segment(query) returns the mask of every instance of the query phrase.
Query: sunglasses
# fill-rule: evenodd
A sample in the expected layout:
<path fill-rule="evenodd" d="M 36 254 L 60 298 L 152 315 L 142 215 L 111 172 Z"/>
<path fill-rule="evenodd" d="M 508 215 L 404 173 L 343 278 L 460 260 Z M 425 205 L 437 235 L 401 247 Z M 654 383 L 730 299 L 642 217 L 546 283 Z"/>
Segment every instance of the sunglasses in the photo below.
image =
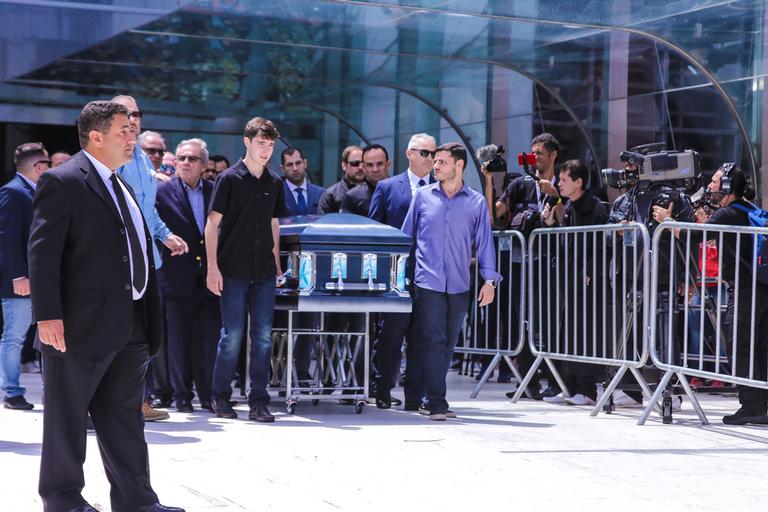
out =
<path fill-rule="evenodd" d="M 351 161 L 347 161 L 348 165 L 355 167 L 357 167 L 361 165 L 362 163 L 362 161 L 354 160 L 356 161 L 349 160 Z"/>
<path fill-rule="evenodd" d="M 52 161 L 50 160 L 39 160 L 34 163 L 34 165 L 36 165 L 42 163 L 46 164 L 49 167 L 53 166 L 52 165 Z"/>
<path fill-rule="evenodd" d="M 425 158 L 429 157 L 433 159 L 434 159 L 436 152 L 437 151 L 432 151 L 424 149 L 421 149 L 411 148 L 412 151 L 417 151 L 421 157 Z"/>
<path fill-rule="evenodd" d="M 128 117 L 131 118 L 135 118 L 140 119 L 143 117 L 143 113 L 139 110 L 135 111 L 129 112 Z"/>
<path fill-rule="evenodd" d="M 154 155 L 154 154 L 158 155 L 162 157 L 165 153 L 166 150 L 162 149 L 152 148 L 142 148 L 144 152 L 148 154 L 149 155 Z"/>
<path fill-rule="evenodd" d="M 188 161 L 192 163 L 194 163 L 202 160 L 202 158 L 198 156 L 187 155 L 177 156 L 176 160 L 180 162 Z"/>

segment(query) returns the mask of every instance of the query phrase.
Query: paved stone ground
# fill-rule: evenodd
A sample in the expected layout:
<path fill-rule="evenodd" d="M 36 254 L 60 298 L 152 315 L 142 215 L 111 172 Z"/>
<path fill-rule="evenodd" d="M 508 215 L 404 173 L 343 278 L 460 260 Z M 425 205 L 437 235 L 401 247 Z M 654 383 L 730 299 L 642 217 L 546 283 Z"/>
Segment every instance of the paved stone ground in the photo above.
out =
<path fill-rule="evenodd" d="M 263 511 L 494 510 L 558 511 L 659 510 L 697 511 L 764 510 L 768 469 L 768 427 L 725 427 L 719 417 L 738 408 L 734 397 L 707 396 L 703 404 L 713 424 L 701 427 L 687 400 L 674 425 L 663 425 L 655 414 L 644 428 L 635 424 L 641 411 L 632 409 L 590 419 L 588 408 L 560 406 L 526 400 L 512 405 L 503 395 L 511 386 L 489 382 L 477 400 L 467 399 L 475 381 L 452 372 L 449 376 L 449 400 L 460 418 L 443 423 L 431 422 L 416 413 L 367 407 L 360 416 L 350 407 L 322 401 L 318 407 L 300 401 L 296 416 L 287 416 L 281 403 L 274 402 L 277 422 L 269 426 L 243 420 L 221 420 L 205 412 L 186 414 L 173 413 L 169 421 L 147 424 L 153 484 L 163 503 L 185 507 L 188 512 Z M 42 511 L 37 488 L 42 421 L 41 406 L 30 412 L 0 410 L 0 511 Z M 108 485 L 102 469 L 95 436 L 89 433 L 85 497 L 102 511 L 109 510 Z M 39 404 L 39 375 L 22 375 L 30 399 Z M 241 417 L 247 417 L 247 409 L 240 404 Z"/>

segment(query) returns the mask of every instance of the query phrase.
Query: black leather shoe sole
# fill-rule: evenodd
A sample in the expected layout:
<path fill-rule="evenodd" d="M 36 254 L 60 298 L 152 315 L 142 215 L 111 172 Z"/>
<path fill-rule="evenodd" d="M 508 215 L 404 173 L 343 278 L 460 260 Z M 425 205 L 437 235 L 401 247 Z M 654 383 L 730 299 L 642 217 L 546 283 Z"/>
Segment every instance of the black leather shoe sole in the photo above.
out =
<path fill-rule="evenodd" d="M 724 424 L 731 425 L 744 425 L 749 424 L 764 425 L 768 425 L 768 415 L 741 416 L 731 415 L 729 416 L 725 416 L 722 420 Z"/>

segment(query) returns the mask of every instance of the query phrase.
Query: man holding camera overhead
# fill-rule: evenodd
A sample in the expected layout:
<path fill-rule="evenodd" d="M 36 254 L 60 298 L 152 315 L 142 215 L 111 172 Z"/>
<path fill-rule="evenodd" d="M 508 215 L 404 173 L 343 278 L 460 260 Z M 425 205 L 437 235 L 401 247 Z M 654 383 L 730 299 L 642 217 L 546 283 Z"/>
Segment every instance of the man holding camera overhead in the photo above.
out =
<path fill-rule="evenodd" d="M 560 147 L 557 139 L 551 133 L 543 133 L 533 138 L 531 152 L 535 157 L 535 175 L 525 175 L 517 178 L 509 184 L 494 206 L 492 213 L 496 226 L 520 231 L 526 238 L 534 228 L 541 227 L 541 222 L 554 217 L 559 224 L 563 218 L 563 207 L 557 187 L 556 161 Z M 533 363 L 533 358 L 528 345 L 524 344 L 523 351 L 518 358 L 518 363 L 522 371 L 527 371 Z M 485 164 L 481 171 L 485 179 L 486 201 L 490 204 L 494 203 L 488 198 L 493 188 L 492 174 Z M 555 396 L 561 391 L 555 387 L 548 387 L 542 395 L 535 384 L 529 391 L 532 397 L 539 400 L 544 396 Z M 517 314 L 521 291 L 513 295 L 512 315 Z M 512 275 L 520 275 L 519 260 L 515 261 L 513 253 Z M 507 396 L 512 397 L 514 393 L 510 392 Z M 551 383 L 555 380 L 549 379 Z"/>

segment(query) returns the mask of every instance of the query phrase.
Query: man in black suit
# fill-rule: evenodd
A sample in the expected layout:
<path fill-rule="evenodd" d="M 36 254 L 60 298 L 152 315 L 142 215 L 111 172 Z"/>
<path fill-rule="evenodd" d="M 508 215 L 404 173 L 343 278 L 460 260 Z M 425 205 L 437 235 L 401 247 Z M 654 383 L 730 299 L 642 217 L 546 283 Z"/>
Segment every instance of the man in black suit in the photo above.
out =
<path fill-rule="evenodd" d="M 42 448 L 39 490 L 46 512 L 72 511 L 94 512 L 81 493 L 85 481 L 82 466 L 86 453 L 86 413 L 91 413 L 105 469 L 111 485 L 111 506 L 113 511 L 150 512 L 183 510 L 160 505 L 150 483 L 148 453 L 143 431 L 142 406 L 144 378 L 149 357 L 158 352 L 162 344 L 163 324 L 149 232 L 130 188 L 114 171 L 132 158 L 136 139 L 130 128 L 127 108 L 114 102 L 96 101 L 85 105 L 78 120 L 78 132 L 82 151 L 38 180 L 28 251 L 33 316 L 37 323 L 43 358 L 45 392 Z"/>
<path fill-rule="evenodd" d="M 372 144 L 363 149 L 362 156 L 365 174 L 365 180 L 360 184 L 349 190 L 342 200 L 340 208 L 340 213 L 351 213 L 362 216 L 368 216 L 372 197 L 377 183 L 387 178 L 389 169 L 391 165 L 386 148 L 378 144 Z"/>
<path fill-rule="evenodd" d="M 208 159 L 207 144 L 202 139 L 194 138 L 180 142 L 176 150 L 176 176 L 169 181 L 158 185 L 157 204 L 158 213 L 172 232 L 183 238 L 190 248 L 188 253 L 172 258 L 165 258 L 165 264 L 158 273 L 160 289 L 165 300 L 165 312 L 168 340 L 168 353 L 170 376 L 177 412 L 192 412 L 192 384 L 193 380 L 202 408 L 212 411 L 211 402 L 212 378 L 221 321 L 221 316 L 218 299 L 206 288 L 206 259 L 204 243 L 204 227 L 213 187 L 209 181 L 200 178 Z"/>

